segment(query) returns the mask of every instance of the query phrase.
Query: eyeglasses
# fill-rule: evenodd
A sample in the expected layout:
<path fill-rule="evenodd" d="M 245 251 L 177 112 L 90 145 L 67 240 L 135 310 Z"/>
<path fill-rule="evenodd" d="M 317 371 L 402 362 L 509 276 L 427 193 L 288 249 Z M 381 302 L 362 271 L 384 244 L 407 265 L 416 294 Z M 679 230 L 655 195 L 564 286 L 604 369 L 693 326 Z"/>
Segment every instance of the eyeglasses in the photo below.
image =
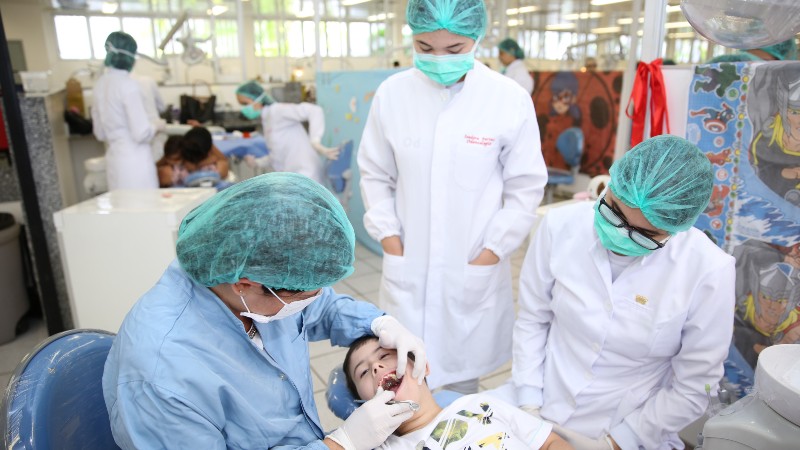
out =
<path fill-rule="evenodd" d="M 598 210 L 603 218 L 613 226 L 617 228 L 623 228 L 627 230 L 631 240 L 642 247 L 649 250 L 656 250 L 664 247 L 664 243 L 655 240 L 643 234 L 642 231 L 630 225 L 620 214 L 613 210 L 609 204 L 605 201 L 603 196 L 599 201 Z"/>

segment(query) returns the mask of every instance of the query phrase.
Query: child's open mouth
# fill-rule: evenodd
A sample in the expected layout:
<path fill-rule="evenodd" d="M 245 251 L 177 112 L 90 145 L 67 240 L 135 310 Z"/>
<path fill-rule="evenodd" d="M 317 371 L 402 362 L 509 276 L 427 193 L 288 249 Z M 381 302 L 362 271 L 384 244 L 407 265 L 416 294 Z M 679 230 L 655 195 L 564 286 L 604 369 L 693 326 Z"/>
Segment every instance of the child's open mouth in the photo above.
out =
<path fill-rule="evenodd" d="M 381 387 L 386 391 L 391 391 L 396 392 L 399 388 L 402 382 L 402 378 L 398 378 L 395 371 L 385 374 L 381 380 L 380 379 L 379 386 Z"/>

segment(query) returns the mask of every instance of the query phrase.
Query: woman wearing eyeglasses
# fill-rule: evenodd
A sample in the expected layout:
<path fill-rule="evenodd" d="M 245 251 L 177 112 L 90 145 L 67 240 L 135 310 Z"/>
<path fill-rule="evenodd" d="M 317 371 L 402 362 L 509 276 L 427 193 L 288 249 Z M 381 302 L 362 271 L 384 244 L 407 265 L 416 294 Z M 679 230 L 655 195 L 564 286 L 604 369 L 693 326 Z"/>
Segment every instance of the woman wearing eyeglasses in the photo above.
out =
<path fill-rule="evenodd" d="M 552 210 L 544 219 L 529 248 L 520 276 L 519 313 L 514 329 L 513 380 L 517 401 L 523 408 L 557 424 L 555 430 L 579 449 L 665 449 L 684 448 L 677 433 L 704 413 L 707 405 L 706 385 L 714 386 L 723 375 L 723 364 L 731 339 L 734 305 L 734 259 L 721 250 L 699 230 L 691 227 L 710 200 L 714 176 L 710 162 L 696 146 L 677 136 L 660 136 L 643 141 L 612 166 L 610 184 L 594 204 L 581 203 Z"/>

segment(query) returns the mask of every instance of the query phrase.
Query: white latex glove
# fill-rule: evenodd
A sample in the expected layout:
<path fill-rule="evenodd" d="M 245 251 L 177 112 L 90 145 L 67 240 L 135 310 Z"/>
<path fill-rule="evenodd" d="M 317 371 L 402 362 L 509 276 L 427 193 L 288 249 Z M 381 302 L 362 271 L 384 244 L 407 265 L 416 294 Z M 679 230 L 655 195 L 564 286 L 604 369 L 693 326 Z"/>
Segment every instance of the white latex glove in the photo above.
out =
<path fill-rule="evenodd" d="M 167 124 L 165 120 L 163 119 L 157 119 L 154 124 L 153 124 L 156 130 L 156 132 L 162 132 L 166 130 L 166 126 Z"/>
<path fill-rule="evenodd" d="M 395 393 L 391 391 L 383 391 L 380 387 L 375 396 L 356 409 L 340 427 L 327 436 L 347 450 L 370 450 L 378 447 L 405 421 L 411 418 L 414 413 L 408 404 L 401 403 L 389 405 L 385 403 L 394 398 Z"/>
<path fill-rule="evenodd" d="M 421 385 L 423 381 L 427 364 L 426 354 L 422 340 L 413 334 L 396 319 L 390 316 L 384 315 L 373 320 L 371 327 L 373 334 L 379 338 L 379 345 L 384 348 L 396 349 L 398 361 L 396 372 L 403 375 L 406 372 L 407 356 L 410 351 L 414 356 L 414 370 L 412 373 L 413 378 Z"/>
<path fill-rule="evenodd" d="M 520 408 L 524 411 L 540 419 L 542 419 L 540 412 L 540 408 L 539 406 L 529 405 L 524 405 Z"/>
<path fill-rule="evenodd" d="M 258 168 L 265 169 L 269 168 L 270 164 L 270 160 L 268 155 L 256 158 L 252 155 L 248 154 L 243 157 L 244 162 L 251 168 L 254 169 Z"/>
<path fill-rule="evenodd" d="M 321 144 L 319 140 L 311 140 L 311 144 L 314 149 L 321 155 L 325 157 L 330 160 L 334 160 L 334 159 L 338 158 L 340 152 L 340 148 L 330 147 L 325 146 Z"/>
<path fill-rule="evenodd" d="M 554 424 L 552 431 L 560 436 L 569 443 L 577 450 L 613 450 L 613 447 L 607 434 L 597 439 L 593 439 L 571 430 L 564 428 L 557 424 Z"/>

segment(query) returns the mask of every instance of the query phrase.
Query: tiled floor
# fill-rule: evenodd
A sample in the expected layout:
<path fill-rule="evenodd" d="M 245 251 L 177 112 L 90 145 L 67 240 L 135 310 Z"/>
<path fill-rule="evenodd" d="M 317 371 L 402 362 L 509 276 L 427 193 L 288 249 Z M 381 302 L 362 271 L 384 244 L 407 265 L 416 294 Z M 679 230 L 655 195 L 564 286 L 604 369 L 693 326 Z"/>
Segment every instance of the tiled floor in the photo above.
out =
<path fill-rule="evenodd" d="M 314 385 L 315 398 L 324 430 L 331 430 L 341 423 L 326 406 L 325 393 L 329 374 L 334 367 L 343 361 L 346 349 L 331 346 L 328 341 L 312 343 L 310 351 Z M 375 302 L 378 295 L 382 258 L 360 245 L 357 245 L 355 271 L 352 275 L 334 286 L 337 292 L 349 294 L 356 298 Z M 0 386 L 5 386 L 19 361 L 40 342 L 47 337 L 45 326 L 40 320 L 33 323 L 29 330 L 12 341 L 0 346 Z M 510 377 L 510 362 L 496 372 L 481 379 L 481 389 L 488 389 L 498 386 Z M 512 263 L 514 278 L 514 297 L 517 293 L 517 278 L 524 254 L 525 249 L 521 248 L 512 258 Z"/>

